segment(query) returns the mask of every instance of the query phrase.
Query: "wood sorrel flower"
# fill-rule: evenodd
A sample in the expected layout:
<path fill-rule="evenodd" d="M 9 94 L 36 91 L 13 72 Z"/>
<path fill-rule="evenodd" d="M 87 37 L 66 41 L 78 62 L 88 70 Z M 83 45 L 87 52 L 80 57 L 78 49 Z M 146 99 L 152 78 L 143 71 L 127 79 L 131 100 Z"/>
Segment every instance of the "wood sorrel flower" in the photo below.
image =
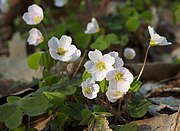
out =
<path fill-rule="evenodd" d="M 125 48 L 124 53 L 124 55 L 126 58 L 131 60 L 132 58 L 133 60 L 136 55 L 136 53 L 134 49 L 132 48 Z"/>
<path fill-rule="evenodd" d="M 51 57 L 57 60 L 59 60 L 63 62 L 68 62 L 74 57 L 72 56 L 75 52 L 76 54 L 77 49 L 75 45 L 71 45 L 72 41 L 72 38 L 69 36 L 63 35 L 60 39 L 59 41 L 58 38 L 54 37 L 51 38 L 48 42 L 49 50 Z"/>
<path fill-rule="evenodd" d="M 29 44 L 29 45 L 33 45 L 36 46 L 45 40 L 44 39 L 44 38 L 41 33 L 37 28 L 34 28 L 30 30 L 29 33 L 30 34 L 27 40 Z"/>
<path fill-rule="evenodd" d="M 82 82 L 81 87 L 82 85 L 82 91 L 83 95 L 89 99 L 93 99 L 97 97 L 97 93 L 99 92 L 99 88 L 100 89 L 98 84 L 95 84 L 95 82 L 92 78 L 88 78 L 86 81 Z"/>
<path fill-rule="evenodd" d="M 76 51 L 71 57 L 69 61 L 69 62 L 73 62 L 77 60 L 78 60 L 81 55 L 81 52 L 78 48 Z"/>
<path fill-rule="evenodd" d="M 108 72 L 114 69 L 113 65 L 115 62 L 115 58 L 112 57 L 108 54 L 102 55 L 102 53 L 98 50 L 97 49 L 94 51 L 90 51 L 88 55 L 91 61 L 87 61 L 84 66 L 87 72 L 92 74 L 92 78 L 96 81 L 100 81 L 103 80 Z"/>
<path fill-rule="evenodd" d="M 44 16 L 42 8 L 35 4 L 32 5 L 28 7 L 28 12 L 24 13 L 22 19 L 23 17 L 23 19 L 26 23 L 26 24 L 30 25 L 34 25 L 38 24 L 42 21 Z"/>
<path fill-rule="evenodd" d="M 97 20 L 94 18 L 92 18 L 90 23 L 87 24 L 87 28 L 86 29 L 85 34 L 93 34 L 100 31 L 100 30 Z"/>
<path fill-rule="evenodd" d="M 133 76 L 129 70 L 123 67 L 119 67 L 121 68 L 117 68 L 107 73 L 106 78 L 109 82 L 109 88 L 112 89 L 118 89 L 122 92 L 127 92 L 129 90 L 130 86 L 130 85 L 133 81 Z"/>
<path fill-rule="evenodd" d="M 68 0 L 54 0 L 54 5 L 57 7 L 62 7 L 66 4 Z"/>
<path fill-rule="evenodd" d="M 151 38 L 150 43 L 151 46 L 162 45 L 169 45 L 173 43 L 169 42 L 168 42 L 166 38 L 162 36 L 161 36 L 155 32 L 153 28 L 150 26 L 148 26 L 149 33 Z"/>
<path fill-rule="evenodd" d="M 111 102 L 113 103 L 117 101 L 118 99 L 123 97 L 125 93 L 118 89 L 114 89 L 108 88 L 107 92 L 106 93 L 107 99 Z"/>
<path fill-rule="evenodd" d="M 113 68 L 118 68 L 123 66 L 124 64 L 123 60 L 121 60 L 123 59 L 119 57 L 119 53 L 114 51 L 112 52 L 107 53 L 111 56 L 115 58 L 115 62 L 113 66 L 115 67 Z"/>

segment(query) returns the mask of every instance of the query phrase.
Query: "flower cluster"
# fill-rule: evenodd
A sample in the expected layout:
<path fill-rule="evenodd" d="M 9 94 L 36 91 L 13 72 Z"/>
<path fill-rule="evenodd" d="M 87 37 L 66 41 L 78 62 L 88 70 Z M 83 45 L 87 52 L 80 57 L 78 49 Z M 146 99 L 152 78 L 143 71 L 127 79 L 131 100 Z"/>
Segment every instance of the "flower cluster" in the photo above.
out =
<path fill-rule="evenodd" d="M 130 86 L 130 85 L 133 81 L 133 76 L 130 72 L 129 70 L 124 67 L 123 68 L 124 63 L 122 59 L 122 58 L 119 57 L 119 53 L 114 51 L 104 55 L 98 50 L 94 50 L 96 51 L 90 51 L 88 55 L 90 60 L 91 61 L 87 61 L 84 66 L 87 72 L 91 74 L 92 76 L 91 80 L 92 79 L 96 81 L 101 81 L 104 79 L 105 79 L 109 82 L 109 86 L 107 92 L 106 90 L 106 95 L 109 101 L 111 102 L 115 102 L 125 94 L 129 90 Z M 91 93 L 91 97 L 94 93 L 98 94 L 97 90 L 96 92 L 92 90 L 92 91 L 88 93 Z M 86 83 L 90 80 L 88 79 L 87 79 Z M 84 90 L 83 86 L 82 87 Z M 92 99 L 95 97 L 91 98 Z"/>

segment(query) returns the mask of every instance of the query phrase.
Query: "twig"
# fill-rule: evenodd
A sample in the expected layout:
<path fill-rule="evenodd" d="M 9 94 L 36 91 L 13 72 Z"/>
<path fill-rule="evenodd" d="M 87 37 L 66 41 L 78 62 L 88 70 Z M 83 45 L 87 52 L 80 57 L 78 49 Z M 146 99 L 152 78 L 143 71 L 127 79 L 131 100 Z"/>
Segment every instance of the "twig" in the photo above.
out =
<path fill-rule="evenodd" d="M 85 50 L 85 51 L 80 62 L 79 63 L 77 68 L 73 75 L 72 79 L 74 79 L 77 74 L 77 72 L 78 72 L 81 65 L 87 53 L 87 50 Z"/>

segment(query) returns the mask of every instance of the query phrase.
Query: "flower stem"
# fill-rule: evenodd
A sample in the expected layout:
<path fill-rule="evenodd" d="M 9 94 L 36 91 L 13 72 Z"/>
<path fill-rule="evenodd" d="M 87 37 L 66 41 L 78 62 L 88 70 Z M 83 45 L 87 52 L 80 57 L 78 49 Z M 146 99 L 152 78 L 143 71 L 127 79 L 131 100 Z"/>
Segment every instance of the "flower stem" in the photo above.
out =
<path fill-rule="evenodd" d="M 120 99 L 119 98 L 118 109 L 117 116 L 119 115 L 120 113 L 122 100 Z M 117 117 L 116 118 L 114 122 L 115 124 L 116 122 L 118 117 Z"/>
<path fill-rule="evenodd" d="M 48 36 L 44 25 L 42 23 L 40 24 L 44 33 L 46 41 L 48 42 Z"/>
<path fill-rule="evenodd" d="M 146 51 L 146 52 L 143 64 L 139 74 L 137 80 L 139 80 L 142 74 L 145 67 L 146 62 L 147 60 L 147 56 L 150 49 L 151 45 L 149 45 Z"/>

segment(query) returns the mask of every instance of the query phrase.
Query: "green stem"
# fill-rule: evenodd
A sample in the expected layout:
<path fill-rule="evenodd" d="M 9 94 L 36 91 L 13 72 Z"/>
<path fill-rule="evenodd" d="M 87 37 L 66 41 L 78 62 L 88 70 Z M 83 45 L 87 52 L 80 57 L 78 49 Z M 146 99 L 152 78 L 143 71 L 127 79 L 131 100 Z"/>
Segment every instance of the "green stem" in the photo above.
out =
<path fill-rule="evenodd" d="M 46 41 L 48 42 L 48 36 L 44 25 L 42 23 L 40 24 L 44 33 Z"/>
<path fill-rule="evenodd" d="M 139 80 L 142 74 L 145 67 L 146 62 L 147 60 L 147 56 L 150 49 L 151 45 L 149 45 L 146 51 L 146 52 L 143 64 L 139 74 L 137 80 Z"/>

